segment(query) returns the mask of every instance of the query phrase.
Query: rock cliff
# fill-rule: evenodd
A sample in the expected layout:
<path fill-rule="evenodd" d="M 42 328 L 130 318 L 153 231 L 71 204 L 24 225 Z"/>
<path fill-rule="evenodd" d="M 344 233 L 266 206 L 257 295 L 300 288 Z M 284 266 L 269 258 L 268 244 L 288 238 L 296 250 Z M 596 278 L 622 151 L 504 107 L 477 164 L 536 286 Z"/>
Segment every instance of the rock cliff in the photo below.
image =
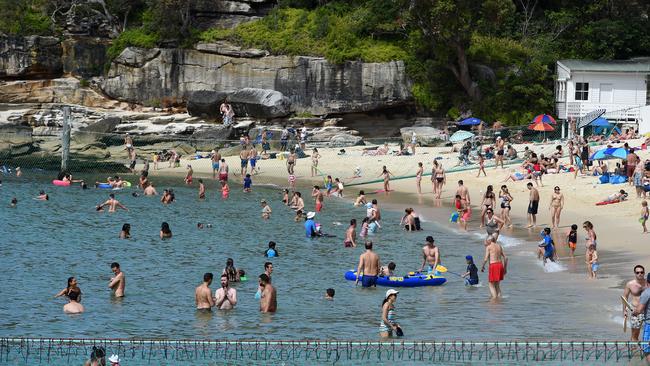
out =
<path fill-rule="evenodd" d="M 368 111 L 409 104 L 411 100 L 410 87 L 403 62 L 399 61 L 380 63 L 348 62 L 340 65 L 330 63 L 322 58 L 296 56 L 235 57 L 218 54 L 214 47 L 210 48 L 203 45 L 201 49 L 212 49 L 208 51 L 177 49 L 150 49 L 128 48 L 113 61 L 106 77 L 101 84 L 102 89 L 109 97 L 134 103 L 153 104 L 165 98 L 187 100 L 193 92 L 203 90 L 232 93 L 240 89 L 251 87 L 278 91 L 290 100 L 292 112 L 307 112 L 317 115 Z"/>

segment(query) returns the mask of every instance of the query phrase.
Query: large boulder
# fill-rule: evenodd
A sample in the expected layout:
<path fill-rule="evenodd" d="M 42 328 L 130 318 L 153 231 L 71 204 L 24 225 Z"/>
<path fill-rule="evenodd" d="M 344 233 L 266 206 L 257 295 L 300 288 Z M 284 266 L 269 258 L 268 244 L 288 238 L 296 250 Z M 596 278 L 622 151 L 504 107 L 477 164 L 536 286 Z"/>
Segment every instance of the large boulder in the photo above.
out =
<path fill-rule="evenodd" d="M 0 156 L 12 156 L 24 154 L 31 150 L 33 141 L 32 136 L 32 129 L 30 126 L 10 124 L 8 123 L 0 124 Z"/>
<path fill-rule="evenodd" d="M 336 135 L 331 138 L 327 145 L 329 147 L 345 147 L 359 145 L 363 144 L 363 140 L 362 137 L 343 133 L 341 133 Z"/>
<path fill-rule="evenodd" d="M 34 36 L 22 37 L 2 36 L 0 39 L 0 78 L 7 79 L 27 79 L 50 78 L 59 77 L 63 72 L 62 57 L 62 48 L 61 43 L 57 37 L 48 37 Z"/>
<path fill-rule="evenodd" d="M 219 110 L 220 104 L 227 98 L 227 93 L 223 92 L 204 90 L 199 90 L 191 93 L 188 99 L 187 105 L 187 109 L 190 116 L 213 120 L 221 119 L 221 115 Z"/>
<path fill-rule="evenodd" d="M 400 129 L 400 134 L 402 139 L 405 143 L 410 144 L 412 139 L 413 132 L 417 133 L 416 134 L 416 139 L 417 143 L 421 146 L 435 146 L 443 140 L 442 135 L 443 131 L 439 129 L 431 127 L 425 127 L 423 126 L 419 127 L 415 126 L 413 127 L 406 127 Z"/>
<path fill-rule="evenodd" d="M 233 93 L 228 96 L 228 102 L 232 105 L 235 115 L 257 118 L 264 118 L 268 119 L 286 116 L 290 114 L 291 101 L 280 92 L 273 90 L 253 88 L 244 88 Z"/>
<path fill-rule="evenodd" d="M 103 66 L 107 61 L 106 53 L 108 46 L 107 40 L 102 38 L 86 37 L 76 37 L 67 39 L 62 42 L 62 63 L 64 73 L 87 79 L 92 77 L 101 75 L 103 71 Z"/>
<path fill-rule="evenodd" d="M 259 57 L 268 56 L 269 52 L 265 50 L 250 48 L 244 48 L 234 45 L 229 42 L 223 41 L 214 41 L 216 42 L 204 43 L 198 43 L 195 47 L 195 49 L 202 52 L 218 54 L 228 56 L 248 58 L 255 58 Z"/>
<path fill-rule="evenodd" d="M 194 91 L 207 90 L 227 93 L 250 87 L 277 91 L 290 99 L 292 111 L 309 113 L 316 116 L 327 114 L 378 111 L 394 107 L 410 106 L 413 102 L 410 84 L 403 61 L 397 61 L 382 63 L 346 62 L 342 64 L 332 64 L 323 58 L 292 56 L 269 56 L 253 58 L 235 57 L 188 49 L 160 49 L 146 50 L 129 47 L 113 61 L 107 74 L 101 84 L 102 90 L 111 97 L 119 100 L 140 103 L 171 98 L 185 101 Z"/>

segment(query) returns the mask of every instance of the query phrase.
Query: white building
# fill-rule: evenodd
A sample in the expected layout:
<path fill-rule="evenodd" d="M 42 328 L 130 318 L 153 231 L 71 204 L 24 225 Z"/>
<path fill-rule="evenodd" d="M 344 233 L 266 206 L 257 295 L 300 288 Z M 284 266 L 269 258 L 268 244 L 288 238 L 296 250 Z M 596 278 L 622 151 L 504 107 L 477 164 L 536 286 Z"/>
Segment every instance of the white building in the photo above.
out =
<path fill-rule="evenodd" d="M 555 98 L 558 118 L 562 120 L 577 119 L 591 112 L 601 109 L 606 110 L 604 117 L 613 122 L 639 123 L 640 132 L 650 132 L 650 86 L 650 58 L 638 58 L 633 60 L 609 61 L 565 60 L 557 60 L 556 69 Z"/>

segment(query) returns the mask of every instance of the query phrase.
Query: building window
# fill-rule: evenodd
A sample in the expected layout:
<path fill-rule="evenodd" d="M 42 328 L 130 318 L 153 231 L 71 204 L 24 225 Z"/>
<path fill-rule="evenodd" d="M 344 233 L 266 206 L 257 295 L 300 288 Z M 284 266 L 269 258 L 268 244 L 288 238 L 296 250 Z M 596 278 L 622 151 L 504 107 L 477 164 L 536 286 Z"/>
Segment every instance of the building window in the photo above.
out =
<path fill-rule="evenodd" d="M 576 83 L 575 100 L 578 100 L 587 101 L 588 99 L 589 83 Z"/>

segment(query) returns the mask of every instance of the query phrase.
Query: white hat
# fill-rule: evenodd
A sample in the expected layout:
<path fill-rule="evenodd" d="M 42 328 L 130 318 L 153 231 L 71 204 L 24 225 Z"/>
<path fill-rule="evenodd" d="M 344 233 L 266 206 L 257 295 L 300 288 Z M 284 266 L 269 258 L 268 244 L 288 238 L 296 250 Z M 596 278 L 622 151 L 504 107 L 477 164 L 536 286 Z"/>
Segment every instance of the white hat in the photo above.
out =
<path fill-rule="evenodd" d="M 315 217 L 316 213 L 314 212 L 308 212 L 306 217 L 308 218 L 306 219 L 311 219 Z"/>
<path fill-rule="evenodd" d="M 393 289 L 388 289 L 390 290 L 387 290 L 385 297 L 386 299 L 390 296 L 394 294 L 396 295 L 400 292 Z"/>
<path fill-rule="evenodd" d="M 114 354 L 109 357 L 108 361 L 112 363 L 119 363 L 120 361 L 119 356 L 115 354 Z"/>

